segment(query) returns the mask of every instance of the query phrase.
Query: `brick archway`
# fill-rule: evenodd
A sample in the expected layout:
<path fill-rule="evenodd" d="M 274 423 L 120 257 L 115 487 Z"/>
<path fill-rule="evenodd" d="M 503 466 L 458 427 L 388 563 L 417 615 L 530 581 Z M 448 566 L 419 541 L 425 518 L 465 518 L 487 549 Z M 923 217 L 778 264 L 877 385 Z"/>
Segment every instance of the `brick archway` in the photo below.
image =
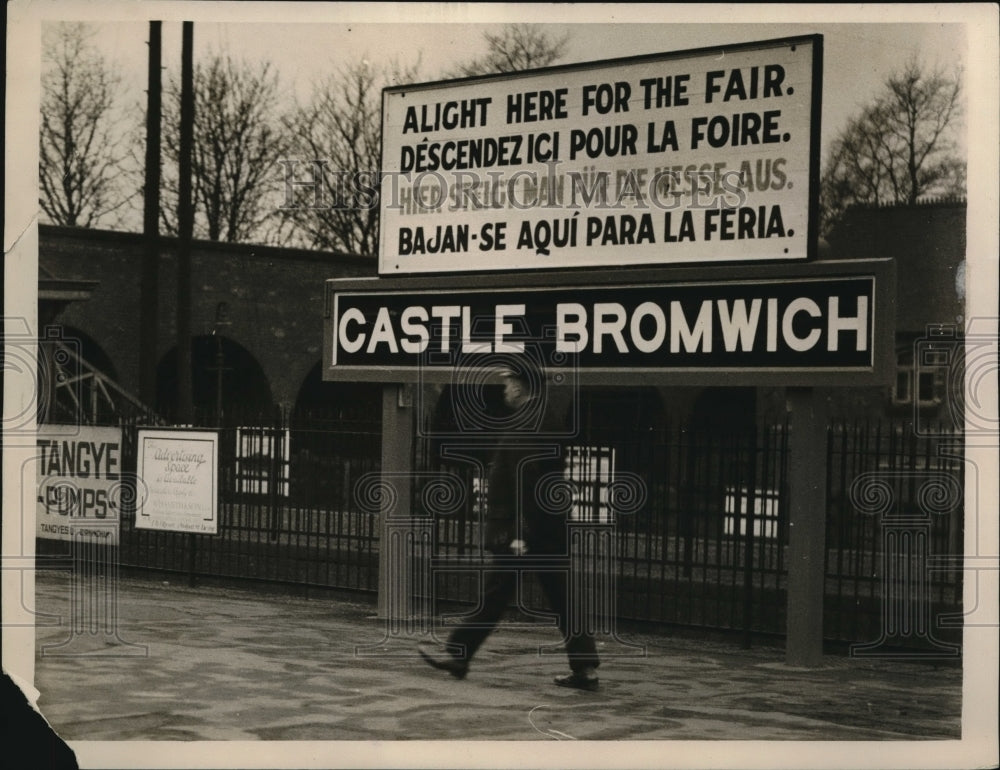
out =
<path fill-rule="evenodd" d="M 192 397 L 196 420 L 205 423 L 217 421 L 220 397 L 224 416 L 237 409 L 241 417 L 251 417 L 267 413 L 273 408 L 272 390 L 262 367 L 250 352 L 240 344 L 223 336 L 202 335 L 192 338 Z M 157 367 L 157 411 L 168 419 L 177 419 L 177 350 L 175 346 L 164 355 Z"/>

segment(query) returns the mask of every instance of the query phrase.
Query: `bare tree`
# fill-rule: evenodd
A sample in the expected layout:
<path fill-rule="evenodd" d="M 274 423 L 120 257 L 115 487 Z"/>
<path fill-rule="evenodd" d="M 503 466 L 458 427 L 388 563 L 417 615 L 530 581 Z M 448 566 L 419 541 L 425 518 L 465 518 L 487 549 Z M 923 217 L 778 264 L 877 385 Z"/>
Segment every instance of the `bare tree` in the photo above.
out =
<path fill-rule="evenodd" d="M 965 161 L 958 155 L 956 139 L 962 116 L 960 72 L 950 77 L 938 70 L 926 71 L 914 60 L 901 71 L 889 77 L 882 92 L 875 101 L 849 122 L 831 147 L 821 185 L 821 204 L 824 232 L 828 232 L 846 208 L 853 204 L 912 203 L 926 197 L 965 195 Z"/>
<path fill-rule="evenodd" d="M 214 55 L 207 63 L 195 66 L 195 118 L 192 169 L 196 235 L 215 241 L 243 242 L 275 240 L 280 223 L 275 216 L 273 199 L 277 161 L 286 154 L 286 138 L 283 130 L 278 76 L 267 62 L 256 66 L 234 61 L 230 56 Z M 167 84 L 162 132 L 165 162 L 163 179 L 164 195 L 161 218 L 167 231 L 176 232 L 177 169 L 179 154 L 179 123 L 180 83 L 175 77 Z"/>
<path fill-rule="evenodd" d="M 464 77 L 487 74 L 511 72 L 547 66 L 556 62 L 565 55 L 569 39 L 569 32 L 559 36 L 551 35 L 539 26 L 521 23 L 504 26 L 500 32 L 485 32 L 483 36 L 489 50 L 484 56 L 459 64 L 447 73 L 452 77 Z"/>
<path fill-rule="evenodd" d="M 92 44 L 93 30 L 83 23 L 56 23 L 43 36 L 44 48 L 41 99 L 40 152 L 40 206 L 52 223 L 70 226 L 91 227 L 101 224 L 121 210 L 139 191 L 128 187 L 124 176 L 128 147 L 129 121 L 120 114 L 117 100 L 121 78 Z"/>
<path fill-rule="evenodd" d="M 311 101 L 298 109 L 287 122 L 294 149 L 283 162 L 284 187 L 282 210 L 288 228 L 293 232 L 292 241 L 313 248 L 375 256 L 378 244 L 381 125 L 381 87 L 416 81 L 419 62 L 409 67 L 397 64 L 384 68 L 376 67 L 364 60 L 343 68 L 314 87 Z"/>

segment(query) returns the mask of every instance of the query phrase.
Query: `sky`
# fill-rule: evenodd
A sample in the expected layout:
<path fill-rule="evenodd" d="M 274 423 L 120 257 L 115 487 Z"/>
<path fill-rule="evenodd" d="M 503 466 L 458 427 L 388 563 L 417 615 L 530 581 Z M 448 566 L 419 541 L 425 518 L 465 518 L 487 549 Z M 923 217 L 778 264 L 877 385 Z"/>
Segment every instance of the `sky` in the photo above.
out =
<path fill-rule="evenodd" d="M 958 152 L 971 152 L 968 187 L 971 201 L 980 169 L 989 168 L 974 155 L 982 149 L 995 156 L 996 115 L 978 110 L 998 89 L 995 47 L 996 9 L 986 4 L 700 4 L 342 3 L 145 1 L 15 0 L 11 7 L 27 16 L 27 24 L 14 24 L 19 36 L 7 38 L 25 53 L 13 62 L 7 77 L 35 90 L 40 79 L 41 33 L 55 21 L 87 21 L 96 27 L 95 43 L 123 74 L 122 96 L 129 109 L 140 115 L 145 103 L 149 19 L 163 19 L 163 63 L 166 79 L 180 77 L 181 21 L 194 20 L 196 60 L 224 51 L 250 62 L 269 61 L 289 102 L 307 103 L 312 86 L 342 67 L 366 60 L 378 65 L 420 63 L 420 80 L 431 81 L 442 78 L 455 64 L 486 53 L 483 33 L 511 22 L 542 24 L 554 35 L 568 34 L 568 48 L 560 63 L 571 64 L 768 40 L 793 35 L 820 34 L 825 39 L 819 157 L 824 160 L 836 136 L 879 92 L 888 77 L 915 58 L 924 68 L 963 73 L 966 118 L 974 112 L 980 116 L 957 127 Z M 15 130 L 24 130 L 19 141 L 37 146 L 37 109 L 28 98 L 24 103 L 30 119 L 7 129 L 9 146 L 16 146 Z M 35 215 L 30 198 L 21 203 L 7 199 L 7 207 L 28 218 Z M 985 170 L 980 177 L 994 201 L 995 182 Z M 32 177 L 37 167 L 25 156 L 18 161 Z"/>
<path fill-rule="evenodd" d="M 645 6 L 647 19 L 639 24 L 632 21 L 634 6 L 596 6 L 604 12 L 595 14 L 589 6 L 576 7 L 583 22 L 545 24 L 555 37 L 569 33 L 567 53 L 559 63 L 576 63 L 817 33 L 824 35 L 824 74 L 821 154 L 851 116 L 872 100 L 888 76 L 914 57 L 928 68 L 943 68 L 947 73 L 968 68 L 967 25 L 950 21 L 901 22 L 900 18 L 919 18 L 919 14 L 884 14 L 872 22 L 832 23 L 820 20 L 795 23 L 676 23 L 667 9 Z M 350 19 L 366 6 L 335 6 L 317 22 L 253 21 L 253 14 L 239 14 L 224 22 L 195 20 L 195 59 L 224 51 L 249 61 L 270 61 L 289 97 L 306 101 L 312 84 L 345 65 L 364 60 L 377 64 L 420 62 L 421 80 L 438 80 L 456 63 L 485 53 L 484 32 L 498 27 L 478 19 L 495 17 L 518 21 L 564 17 L 559 7 L 545 13 L 526 10 L 515 16 L 473 10 L 469 7 L 431 4 L 441 18 L 430 22 L 435 13 L 425 13 L 420 21 L 401 23 L 383 20 L 384 13 L 371 13 L 357 20 Z M 145 84 L 148 23 L 105 20 L 98 25 L 95 40 L 107 57 L 121 67 L 128 91 L 140 102 Z M 176 78 L 180 64 L 180 21 L 166 21 L 163 30 L 163 65 Z M 806 15 L 788 10 L 781 17 L 793 20 Z M 281 19 L 294 18 L 294 14 L 282 14 Z M 726 19 L 734 14 L 714 13 Z"/>

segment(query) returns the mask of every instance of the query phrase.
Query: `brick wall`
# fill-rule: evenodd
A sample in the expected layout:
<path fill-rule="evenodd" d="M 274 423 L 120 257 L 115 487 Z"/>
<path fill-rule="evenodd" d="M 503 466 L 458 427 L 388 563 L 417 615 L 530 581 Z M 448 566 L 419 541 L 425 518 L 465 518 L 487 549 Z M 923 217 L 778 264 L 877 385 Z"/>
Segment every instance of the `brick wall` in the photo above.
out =
<path fill-rule="evenodd" d="M 219 302 L 227 302 L 230 325 L 222 331 L 224 336 L 246 349 L 261 366 L 275 402 L 291 407 L 307 374 L 321 359 L 324 283 L 327 278 L 376 275 L 376 260 L 349 255 L 196 241 L 192 253 L 192 335 L 211 335 Z M 140 283 L 143 243 L 140 235 L 73 228 L 40 226 L 39 262 L 43 270 L 63 279 L 97 279 L 90 301 L 71 303 L 56 319 L 57 323 L 78 329 L 96 340 L 116 368 L 119 383 L 133 394 L 139 392 L 139 355 Z M 158 362 L 175 346 L 176 241 L 164 238 L 160 261 Z"/>
<path fill-rule="evenodd" d="M 939 202 L 912 206 L 856 207 L 849 210 L 840 226 L 829 237 L 833 258 L 895 258 L 897 265 L 897 329 L 902 332 L 922 333 L 929 323 L 956 323 L 956 318 L 964 314 L 964 292 L 956 291 L 956 279 L 966 254 L 966 206 L 964 202 Z"/>
<path fill-rule="evenodd" d="M 908 356 L 912 363 L 915 343 L 927 339 L 928 325 L 952 326 L 959 332 L 965 327 L 966 204 L 962 201 L 945 200 L 912 205 L 893 205 L 878 207 L 856 207 L 849 210 L 841 224 L 830 236 L 831 259 L 892 257 L 897 267 L 896 344 L 902 367 Z M 866 418 L 890 417 L 941 421 L 959 426 L 954 407 L 957 395 L 949 390 L 962 379 L 945 368 L 935 373 L 934 400 L 924 403 L 912 403 L 912 395 L 919 384 L 913 379 L 908 385 L 911 401 L 901 400 L 891 387 L 836 389 L 827 391 L 832 413 L 837 417 Z M 961 344 L 944 336 L 936 345 L 944 350 Z M 950 366 L 960 366 L 960 359 L 952 359 Z"/>

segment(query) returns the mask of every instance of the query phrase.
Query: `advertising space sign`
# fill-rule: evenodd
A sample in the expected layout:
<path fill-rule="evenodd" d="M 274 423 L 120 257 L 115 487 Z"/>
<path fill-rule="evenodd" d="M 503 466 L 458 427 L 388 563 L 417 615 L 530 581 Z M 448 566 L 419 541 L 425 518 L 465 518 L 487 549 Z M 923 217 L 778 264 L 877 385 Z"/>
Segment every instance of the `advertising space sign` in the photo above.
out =
<path fill-rule="evenodd" d="M 137 509 L 135 528 L 196 533 L 217 534 L 218 528 L 217 500 L 218 488 L 218 433 L 209 431 L 144 429 L 138 432 L 138 478 L 143 484 L 145 495 Z"/>

